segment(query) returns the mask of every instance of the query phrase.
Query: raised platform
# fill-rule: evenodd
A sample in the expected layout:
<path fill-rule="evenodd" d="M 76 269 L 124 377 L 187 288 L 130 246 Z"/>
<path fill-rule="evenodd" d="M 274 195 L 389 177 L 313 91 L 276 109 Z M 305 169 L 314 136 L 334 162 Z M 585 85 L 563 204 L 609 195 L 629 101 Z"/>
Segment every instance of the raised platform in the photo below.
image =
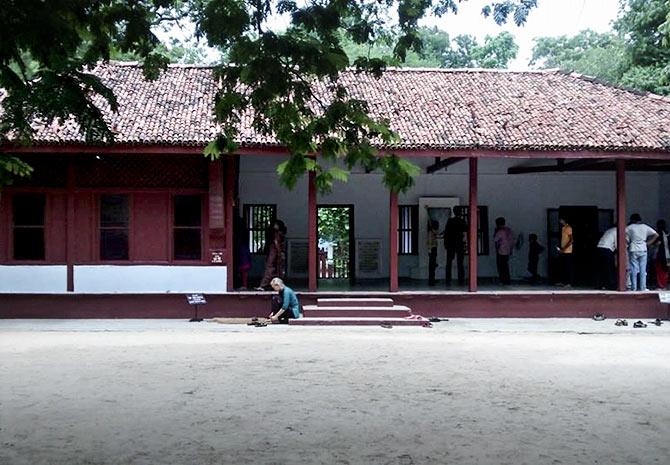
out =
<path fill-rule="evenodd" d="M 485 318 L 508 317 L 522 318 L 573 317 L 590 317 L 596 313 L 603 313 L 610 318 L 668 318 L 669 305 L 659 303 L 658 292 L 618 292 L 614 291 L 558 290 L 516 291 L 511 289 L 502 291 L 485 291 L 474 293 L 454 291 L 403 291 L 398 293 L 357 291 L 353 292 L 298 292 L 302 305 L 315 305 L 318 298 L 374 298 L 393 299 L 395 304 L 410 307 L 414 313 L 429 317 L 464 317 Z M 187 304 L 185 296 L 181 294 L 0 294 L 0 318 L 191 318 L 194 309 Z M 228 317 L 241 317 L 264 316 L 269 313 L 271 292 L 234 292 L 223 294 L 206 294 L 208 304 L 199 308 L 199 315 L 206 318 L 217 316 Z"/>
<path fill-rule="evenodd" d="M 378 326 L 382 325 L 397 326 L 425 326 L 430 324 L 427 320 L 423 320 L 399 318 L 356 317 L 308 317 L 294 320 L 289 320 L 289 325 L 302 326 Z"/>
<path fill-rule="evenodd" d="M 378 325 L 431 326 L 427 319 L 417 315 L 412 315 L 412 310 L 408 306 L 395 305 L 392 298 L 359 298 L 342 297 L 338 298 L 317 298 L 316 305 L 303 305 L 303 319 L 289 320 L 289 324 L 298 325 Z"/>

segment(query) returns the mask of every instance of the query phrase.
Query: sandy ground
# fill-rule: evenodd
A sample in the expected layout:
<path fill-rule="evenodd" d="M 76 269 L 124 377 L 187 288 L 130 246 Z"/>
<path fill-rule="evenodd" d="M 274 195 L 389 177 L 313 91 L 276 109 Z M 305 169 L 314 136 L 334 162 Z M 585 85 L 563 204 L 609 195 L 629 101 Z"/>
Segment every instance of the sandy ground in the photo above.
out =
<path fill-rule="evenodd" d="M 432 328 L 359 328 L 255 327 L 159 320 L 74 320 L 58 321 L 0 320 L 0 464 L 284 464 L 307 463 L 340 464 L 670 464 L 670 324 L 643 329 L 615 328 L 612 321 L 568 320 L 454 320 L 437 324 Z"/>

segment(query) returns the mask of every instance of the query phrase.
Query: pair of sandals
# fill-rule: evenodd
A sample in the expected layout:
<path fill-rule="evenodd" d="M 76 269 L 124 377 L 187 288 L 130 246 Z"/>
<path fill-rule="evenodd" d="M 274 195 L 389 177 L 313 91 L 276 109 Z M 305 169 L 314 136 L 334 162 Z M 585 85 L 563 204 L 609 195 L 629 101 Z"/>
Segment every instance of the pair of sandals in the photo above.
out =
<path fill-rule="evenodd" d="M 257 317 L 253 317 L 250 322 L 247 323 L 248 326 L 260 327 L 264 327 L 268 326 L 268 323 L 265 321 L 260 321 Z"/>
<path fill-rule="evenodd" d="M 634 328 L 646 328 L 648 325 L 640 320 L 636 322 L 633 325 Z M 653 321 L 647 323 L 653 325 L 657 326 L 661 326 L 663 324 L 661 320 L 657 318 Z"/>

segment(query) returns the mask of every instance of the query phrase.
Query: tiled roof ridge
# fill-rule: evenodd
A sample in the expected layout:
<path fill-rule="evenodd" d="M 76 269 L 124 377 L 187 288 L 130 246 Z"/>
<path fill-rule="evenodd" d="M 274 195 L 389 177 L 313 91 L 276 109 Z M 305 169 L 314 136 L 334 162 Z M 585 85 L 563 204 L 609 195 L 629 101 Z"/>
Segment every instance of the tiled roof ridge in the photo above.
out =
<path fill-rule="evenodd" d="M 385 72 L 396 73 L 471 73 L 503 74 L 535 74 L 542 75 L 559 74 L 632 93 L 636 95 L 660 100 L 670 102 L 670 96 L 665 96 L 646 91 L 642 91 L 626 86 L 614 83 L 592 76 L 576 72 L 572 70 L 563 70 L 558 68 L 523 70 L 516 70 L 492 68 L 446 68 L 424 67 L 394 67 L 390 66 L 385 69 Z M 217 65 L 205 64 L 193 64 L 169 63 L 167 68 L 184 69 L 214 69 Z M 119 61 L 111 60 L 108 62 L 99 62 L 98 65 L 121 67 L 135 67 L 139 68 L 143 65 L 137 61 Z M 348 67 L 346 71 L 356 71 L 355 67 Z"/>
<path fill-rule="evenodd" d="M 512 74 L 554 74 L 558 72 L 558 69 L 522 70 L 515 70 L 495 68 L 447 68 L 425 67 L 403 67 L 389 66 L 385 68 L 385 72 L 413 72 L 411 73 L 424 72 L 455 73 L 479 73 Z M 111 60 L 108 62 L 99 62 L 97 66 L 134 67 L 140 68 L 142 65 L 137 61 L 119 61 Z M 218 65 L 206 64 L 196 64 L 168 63 L 167 68 L 180 68 L 184 69 L 191 68 L 214 68 Z M 347 67 L 345 71 L 356 71 L 356 67 Z"/>
<path fill-rule="evenodd" d="M 556 72 L 561 74 L 592 83 L 598 84 L 628 92 L 641 96 L 660 100 L 670 102 L 670 96 L 665 96 L 647 91 L 643 91 L 619 84 L 613 83 L 594 76 L 592 76 L 570 70 L 565 70 L 557 69 Z"/>

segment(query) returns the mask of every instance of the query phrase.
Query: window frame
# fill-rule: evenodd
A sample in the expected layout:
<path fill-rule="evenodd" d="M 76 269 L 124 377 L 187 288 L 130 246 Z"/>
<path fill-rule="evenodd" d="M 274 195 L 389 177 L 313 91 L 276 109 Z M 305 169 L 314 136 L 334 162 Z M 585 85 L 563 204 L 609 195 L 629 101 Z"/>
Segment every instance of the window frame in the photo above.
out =
<path fill-rule="evenodd" d="M 9 243 L 10 253 L 7 258 L 14 263 L 38 264 L 47 262 L 48 253 L 47 248 L 48 243 L 47 239 L 48 235 L 48 212 L 50 207 L 49 202 L 49 196 L 44 192 L 24 191 L 26 192 L 13 192 L 10 197 L 9 202 L 11 219 L 9 223 L 10 227 Z M 43 201 L 42 225 L 16 225 L 15 218 L 15 200 L 17 196 L 40 196 Z M 21 258 L 16 258 L 16 249 L 15 245 L 17 229 L 42 229 L 42 245 L 43 253 L 42 258 L 37 259 Z"/>
<path fill-rule="evenodd" d="M 266 228 L 271 226 L 273 222 L 277 219 L 277 204 L 244 204 L 244 211 L 243 215 L 244 223 L 244 232 L 247 236 L 249 241 L 249 248 L 251 255 L 265 255 L 265 250 L 266 246 L 265 241 L 265 236 Z M 271 209 L 270 221 L 268 225 L 262 228 L 255 228 L 250 225 L 250 216 L 249 216 L 254 208 L 266 207 Z M 253 232 L 259 232 L 263 238 L 263 245 L 258 249 L 254 249 Z"/>
<path fill-rule="evenodd" d="M 477 228 L 477 239 L 478 237 L 477 252 L 477 256 L 487 256 L 490 254 L 489 237 L 488 214 L 488 205 L 477 205 L 477 219 L 478 223 Z M 469 229 L 469 205 L 458 205 L 454 207 L 454 215 L 458 216 L 464 220 Z M 469 248 L 468 243 L 469 237 L 466 233 L 465 250 L 465 255 L 469 255 Z"/>
<path fill-rule="evenodd" d="M 129 192 L 99 192 L 96 197 L 96 236 L 96 262 L 108 264 L 112 263 L 127 264 L 133 260 L 133 242 L 132 238 L 133 226 L 133 210 L 134 212 L 133 195 Z M 128 214 L 127 223 L 125 227 L 116 227 L 102 226 L 102 198 L 105 196 L 127 196 Z M 117 258 L 111 259 L 106 259 L 102 257 L 102 230 L 121 230 L 126 229 L 128 242 L 127 251 L 127 259 L 121 259 Z"/>
<path fill-rule="evenodd" d="M 205 257 L 205 239 L 204 235 L 205 225 L 205 196 L 201 193 L 183 193 L 177 192 L 170 194 L 170 206 L 169 210 L 171 218 L 170 225 L 170 238 L 169 251 L 170 255 L 169 257 L 170 263 L 177 263 L 181 264 L 190 263 L 201 263 Z M 178 230 L 199 230 L 200 244 L 200 258 L 177 258 L 175 255 L 175 232 Z M 177 197 L 197 197 L 200 205 L 200 226 L 176 226 L 176 206 L 175 202 Z"/>

